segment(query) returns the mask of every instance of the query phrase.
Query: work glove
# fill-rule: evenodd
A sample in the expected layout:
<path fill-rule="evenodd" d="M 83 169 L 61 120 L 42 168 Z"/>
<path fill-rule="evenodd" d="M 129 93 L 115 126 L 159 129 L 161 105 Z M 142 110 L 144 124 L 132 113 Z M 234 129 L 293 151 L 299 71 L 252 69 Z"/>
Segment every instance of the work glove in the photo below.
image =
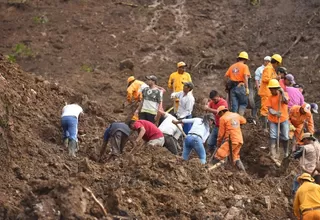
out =
<path fill-rule="evenodd" d="M 293 155 L 294 159 L 298 159 L 303 155 L 304 147 L 298 147 L 298 149 L 297 150 L 293 152 Z"/>
<path fill-rule="evenodd" d="M 295 131 L 297 129 L 291 124 L 290 123 L 289 130 L 291 131 Z"/>
<path fill-rule="evenodd" d="M 246 95 L 249 95 L 249 88 L 246 88 Z"/>

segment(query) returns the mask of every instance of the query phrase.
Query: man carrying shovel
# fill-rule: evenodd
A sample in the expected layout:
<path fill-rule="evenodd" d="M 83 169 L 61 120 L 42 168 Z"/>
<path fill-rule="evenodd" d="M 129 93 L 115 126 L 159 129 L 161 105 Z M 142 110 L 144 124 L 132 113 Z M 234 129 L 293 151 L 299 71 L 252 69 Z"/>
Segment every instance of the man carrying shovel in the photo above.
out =
<path fill-rule="evenodd" d="M 288 101 L 288 97 L 281 87 L 277 79 L 271 79 L 269 82 L 268 87 L 271 91 L 271 95 L 268 99 L 266 103 L 268 110 L 268 118 L 270 130 L 270 146 L 271 158 L 279 165 L 281 164 L 277 159 L 277 155 L 279 152 L 279 148 L 280 138 L 283 148 L 284 152 L 284 156 L 287 157 L 288 155 L 289 133 L 289 126 Z"/>

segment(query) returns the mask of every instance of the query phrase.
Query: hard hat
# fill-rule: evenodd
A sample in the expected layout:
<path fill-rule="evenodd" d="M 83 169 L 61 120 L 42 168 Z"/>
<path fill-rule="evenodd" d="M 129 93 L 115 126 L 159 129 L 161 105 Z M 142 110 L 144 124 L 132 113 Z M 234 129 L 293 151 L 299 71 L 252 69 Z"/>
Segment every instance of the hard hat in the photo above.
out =
<path fill-rule="evenodd" d="M 183 84 L 192 90 L 194 88 L 194 84 L 191 82 L 183 82 Z"/>
<path fill-rule="evenodd" d="M 181 61 L 182 62 L 178 62 L 177 65 L 178 69 L 180 67 L 185 67 L 187 65 L 185 63 Z"/>
<path fill-rule="evenodd" d="M 279 81 L 275 79 L 271 79 L 268 84 L 268 88 L 280 88 L 280 86 Z"/>
<path fill-rule="evenodd" d="M 285 76 L 285 80 L 286 78 L 290 83 L 295 84 L 294 77 L 292 74 L 288 74 Z"/>
<path fill-rule="evenodd" d="M 130 76 L 129 78 L 128 76 L 127 82 L 128 84 L 134 80 L 135 80 L 135 77 L 134 76 Z"/>
<path fill-rule="evenodd" d="M 151 76 L 146 76 L 146 79 L 151 80 L 155 82 L 157 82 L 157 77 L 153 75 L 149 75 Z"/>
<path fill-rule="evenodd" d="M 308 132 L 309 133 L 304 133 L 302 136 L 301 140 L 304 141 L 302 140 L 309 138 L 307 139 L 312 139 L 314 142 L 316 139 L 312 134 Z"/>
<path fill-rule="evenodd" d="M 318 115 L 318 105 L 316 103 L 312 103 L 310 104 L 312 113 L 317 113 Z"/>
<path fill-rule="evenodd" d="M 277 69 L 277 73 L 278 72 L 282 73 L 287 74 L 287 69 L 284 67 L 278 67 Z"/>
<path fill-rule="evenodd" d="M 271 57 L 270 56 L 266 56 L 265 58 L 264 56 L 264 61 L 269 61 L 270 62 L 271 61 Z"/>
<path fill-rule="evenodd" d="M 314 178 L 308 173 L 304 173 L 297 178 L 298 181 L 305 180 L 312 182 L 314 182 Z"/>
<path fill-rule="evenodd" d="M 247 52 L 243 51 L 239 53 L 238 58 L 241 58 L 249 60 L 249 57 Z"/>
<path fill-rule="evenodd" d="M 275 60 L 280 63 L 282 63 L 282 59 L 281 55 L 277 54 L 274 54 L 271 58 Z"/>
<path fill-rule="evenodd" d="M 218 114 L 222 111 L 227 110 L 228 112 L 228 108 L 227 108 L 224 106 L 219 106 L 217 110 L 217 114 Z"/>
<path fill-rule="evenodd" d="M 307 113 L 311 112 L 311 108 L 310 104 L 306 103 L 304 103 L 301 107 L 303 108 L 304 112 L 308 112 Z"/>

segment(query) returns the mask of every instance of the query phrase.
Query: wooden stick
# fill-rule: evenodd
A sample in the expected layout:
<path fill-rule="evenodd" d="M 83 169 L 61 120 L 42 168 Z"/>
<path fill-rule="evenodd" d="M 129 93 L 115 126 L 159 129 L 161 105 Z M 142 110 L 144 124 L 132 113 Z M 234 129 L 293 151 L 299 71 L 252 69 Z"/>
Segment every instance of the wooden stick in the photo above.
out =
<path fill-rule="evenodd" d="M 95 202 L 96 203 L 97 203 L 102 211 L 103 211 L 105 217 L 106 215 L 107 217 L 107 212 L 102 203 L 98 200 L 90 189 L 86 187 L 83 187 L 91 196 Z"/>
<path fill-rule="evenodd" d="M 146 144 L 146 142 L 143 142 L 143 143 L 138 146 L 139 145 L 134 146 L 130 152 L 130 154 L 133 153 L 133 152 L 136 148 L 136 151 Z"/>
<path fill-rule="evenodd" d="M 217 168 L 218 167 L 224 164 L 225 162 L 225 160 L 221 160 L 221 161 L 214 165 L 208 168 L 209 172 L 210 171 Z"/>
<path fill-rule="evenodd" d="M 177 127 L 184 137 L 185 139 L 187 136 L 181 128 L 182 127 L 178 127 L 180 126 L 176 124 Z"/>

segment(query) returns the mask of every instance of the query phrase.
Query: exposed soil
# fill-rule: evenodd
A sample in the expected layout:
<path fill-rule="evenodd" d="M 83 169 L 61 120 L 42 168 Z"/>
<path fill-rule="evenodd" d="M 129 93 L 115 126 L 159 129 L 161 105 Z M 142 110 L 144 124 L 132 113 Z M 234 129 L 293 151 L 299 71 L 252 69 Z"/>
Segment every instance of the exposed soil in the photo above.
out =
<path fill-rule="evenodd" d="M 260 6 L 251 6 L 249 1 L 171 0 L 156 1 L 136 0 L 130 1 L 134 7 L 106 0 L 52 0 L 33 1 L 29 0 L 25 5 L 0 3 L 0 54 L 0 74 L 6 78 L 6 82 L 0 80 L 0 190 L 0 219 L 203 219 L 293 219 L 291 212 L 291 186 L 294 175 L 298 172 L 296 162 L 292 161 L 287 169 L 277 168 L 267 155 L 268 138 L 256 125 L 248 124 L 243 127 L 245 143 L 241 152 L 248 174 L 240 173 L 229 165 L 209 172 L 195 159 L 181 163 L 165 149 L 145 149 L 130 155 L 131 144 L 127 146 L 123 156 L 111 162 L 100 163 L 96 161 L 104 129 L 110 122 L 126 120 L 126 111 L 118 111 L 125 100 L 126 78 L 132 74 L 139 78 L 152 73 L 159 77 L 159 84 L 165 88 L 169 74 L 174 71 L 176 62 L 182 60 L 186 62 L 195 83 L 194 95 L 199 102 L 213 88 L 224 91 L 221 77 L 240 51 L 245 50 L 249 53 L 251 74 L 259 66 L 263 57 L 275 53 L 284 54 L 284 65 L 296 76 L 296 81 L 306 86 L 306 101 L 319 103 L 318 85 L 320 80 L 319 48 L 320 24 L 319 12 L 320 2 L 316 0 L 277 0 L 261 1 Z M 64 103 L 77 102 L 83 106 L 86 114 L 80 121 L 79 136 L 81 149 L 76 159 L 69 158 L 61 142 L 60 113 Z M 106 218 L 83 187 L 89 187 L 109 212 Z M 315 123 L 319 127 L 319 117 L 315 116 Z M 10 63 L 4 55 L 10 55 L 8 59 L 17 63 Z M 290 46 L 298 39 L 297 45 Z"/>

